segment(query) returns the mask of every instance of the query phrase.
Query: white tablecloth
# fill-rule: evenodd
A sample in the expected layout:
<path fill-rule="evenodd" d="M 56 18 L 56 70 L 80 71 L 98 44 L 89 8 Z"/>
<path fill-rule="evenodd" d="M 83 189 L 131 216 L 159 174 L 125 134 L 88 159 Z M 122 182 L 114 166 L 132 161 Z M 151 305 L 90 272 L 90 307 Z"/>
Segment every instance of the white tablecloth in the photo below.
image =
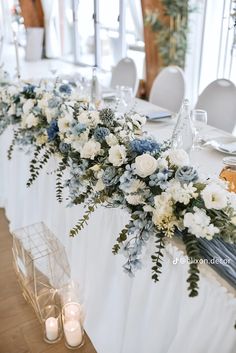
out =
<path fill-rule="evenodd" d="M 65 203 L 59 205 L 55 196 L 55 174 L 47 175 L 55 169 L 56 161 L 52 159 L 32 187 L 27 189 L 25 185 L 28 175 L 30 157 L 18 151 L 14 152 L 12 161 L 7 161 L 6 152 L 10 144 L 12 132 L 10 127 L 0 138 L 0 206 L 5 207 L 7 216 L 10 221 L 10 228 L 14 229 L 40 221 L 44 222 L 59 238 L 66 248 L 72 271 L 72 277 L 79 282 L 83 295 L 86 312 L 85 327 L 98 353 L 214 353 L 218 352 L 233 353 L 236 345 L 236 333 L 233 327 L 236 317 L 236 298 L 219 281 L 212 271 L 202 269 L 199 296 L 195 298 L 188 298 L 186 278 L 188 268 L 186 264 L 173 265 L 173 259 L 184 256 L 180 250 L 171 244 L 167 248 L 160 282 L 156 285 L 151 281 L 150 264 L 148 254 L 145 266 L 134 278 L 130 278 L 122 271 L 123 257 L 112 255 L 111 250 L 116 237 L 129 217 L 122 210 L 100 208 L 93 214 L 87 227 L 74 239 L 68 237 L 69 230 L 84 212 L 82 207 L 67 208 Z M 203 150 L 192 155 L 194 163 L 200 167 L 202 171 L 219 174 L 222 156 L 217 152 Z M 173 122 L 166 122 L 147 124 L 147 129 L 161 140 L 171 136 Z M 138 103 L 140 109 L 148 109 L 152 106 Z M 213 135 L 220 134 L 214 129 L 210 129 Z"/>

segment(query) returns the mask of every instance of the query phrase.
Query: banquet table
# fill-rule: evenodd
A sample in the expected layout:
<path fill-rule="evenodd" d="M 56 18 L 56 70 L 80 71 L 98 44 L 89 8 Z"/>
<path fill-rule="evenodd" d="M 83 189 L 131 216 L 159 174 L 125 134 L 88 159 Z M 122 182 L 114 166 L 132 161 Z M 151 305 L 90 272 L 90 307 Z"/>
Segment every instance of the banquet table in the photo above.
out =
<path fill-rule="evenodd" d="M 14 151 L 12 160 L 8 161 L 6 152 L 10 144 L 13 132 L 10 126 L 0 138 L 0 206 L 5 208 L 11 230 L 42 221 L 50 228 L 65 246 L 72 273 L 72 278 L 79 283 L 86 313 L 85 328 L 98 353 L 213 353 L 218 352 L 231 353 L 235 352 L 236 342 L 236 333 L 234 326 L 236 315 L 236 297 L 234 289 L 218 275 L 206 265 L 199 266 L 201 270 L 199 295 L 193 299 L 188 297 L 186 279 L 188 268 L 187 260 L 180 244 L 170 242 L 166 249 L 160 282 L 154 284 L 151 279 L 150 248 L 147 248 L 143 268 L 132 278 L 123 272 L 122 266 L 124 259 L 121 255 L 114 256 L 111 251 L 120 230 L 126 224 L 128 217 L 124 210 L 100 207 L 93 214 L 86 228 L 76 238 L 68 238 L 69 231 L 84 212 L 83 206 L 68 207 L 65 200 L 61 205 L 57 202 L 55 189 L 56 177 L 53 172 L 57 164 L 56 157 L 51 159 L 31 188 L 25 188 L 29 173 L 29 162 L 32 156 L 19 151 Z M 201 173 L 218 175 L 222 167 L 222 154 L 209 148 L 190 153 L 191 160 Z M 148 122 L 145 127 L 146 131 L 161 141 L 171 137 L 175 119 L 164 119 L 157 122 Z M 164 110 L 143 101 L 137 99 L 136 110 L 143 113 L 152 110 Z M 208 126 L 204 131 L 208 136 L 215 137 L 221 135 L 221 131 Z"/>

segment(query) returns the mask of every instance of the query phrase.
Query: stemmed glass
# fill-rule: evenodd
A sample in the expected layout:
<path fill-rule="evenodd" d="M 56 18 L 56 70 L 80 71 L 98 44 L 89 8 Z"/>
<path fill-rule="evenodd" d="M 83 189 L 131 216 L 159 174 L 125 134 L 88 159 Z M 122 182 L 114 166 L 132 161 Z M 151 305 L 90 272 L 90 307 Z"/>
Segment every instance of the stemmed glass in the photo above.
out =
<path fill-rule="evenodd" d="M 196 109 L 191 111 L 191 119 L 195 129 L 195 135 L 193 148 L 196 149 L 201 149 L 202 145 L 202 138 L 201 134 L 207 124 L 207 112 L 204 110 Z"/>
<path fill-rule="evenodd" d="M 118 108 L 120 112 L 125 113 L 129 111 L 131 109 L 134 102 L 134 100 L 133 91 L 131 87 L 125 86 L 116 86 L 117 98 Z"/>

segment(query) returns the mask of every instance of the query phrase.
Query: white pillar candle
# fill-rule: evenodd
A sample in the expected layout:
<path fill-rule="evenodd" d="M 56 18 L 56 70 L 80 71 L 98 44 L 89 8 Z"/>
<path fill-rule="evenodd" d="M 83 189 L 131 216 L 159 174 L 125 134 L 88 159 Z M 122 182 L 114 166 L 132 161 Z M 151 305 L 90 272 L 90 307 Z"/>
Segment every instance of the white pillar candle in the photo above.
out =
<path fill-rule="evenodd" d="M 46 336 L 49 341 L 53 341 L 57 339 L 58 337 L 58 319 L 53 317 L 49 317 L 45 322 Z"/>
<path fill-rule="evenodd" d="M 69 346 L 74 347 L 79 346 L 81 343 L 83 338 L 82 334 L 82 330 L 79 321 L 75 320 L 71 320 L 64 323 L 64 332 L 66 339 L 67 342 Z"/>
<path fill-rule="evenodd" d="M 64 312 L 65 318 L 72 319 L 80 320 L 81 309 L 79 304 L 77 303 L 67 303 L 64 308 Z"/>

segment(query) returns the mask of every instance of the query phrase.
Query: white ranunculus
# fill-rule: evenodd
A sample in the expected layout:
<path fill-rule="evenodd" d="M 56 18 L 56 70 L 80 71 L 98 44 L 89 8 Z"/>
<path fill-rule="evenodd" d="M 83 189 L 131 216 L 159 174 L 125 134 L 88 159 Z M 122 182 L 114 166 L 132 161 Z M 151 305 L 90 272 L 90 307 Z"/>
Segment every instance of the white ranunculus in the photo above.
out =
<path fill-rule="evenodd" d="M 97 111 L 83 111 L 83 112 L 79 114 L 77 118 L 79 122 L 88 126 L 95 128 L 100 121 L 99 114 L 99 112 Z"/>
<path fill-rule="evenodd" d="M 85 158 L 92 159 L 92 161 L 99 152 L 100 152 L 101 148 L 101 144 L 98 142 L 94 140 L 89 140 L 89 141 L 85 143 L 81 151 L 81 158 Z"/>
<path fill-rule="evenodd" d="M 105 139 L 108 145 L 111 146 L 118 144 L 118 141 L 115 135 L 111 133 L 105 137 Z"/>
<path fill-rule="evenodd" d="M 136 174 L 141 177 L 144 178 L 152 174 L 156 171 L 157 167 L 157 161 L 155 158 L 148 154 L 142 154 L 144 155 L 137 156 L 135 160 L 135 164 Z"/>
<path fill-rule="evenodd" d="M 37 126 L 39 121 L 38 117 L 34 116 L 35 115 L 31 113 L 27 115 L 25 115 L 23 116 L 22 121 L 22 125 L 21 123 L 22 128 L 29 128 Z"/>
<path fill-rule="evenodd" d="M 58 119 L 58 127 L 60 132 L 63 133 L 67 132 L 70 127 L 70 124 L 72 120 L 71 116 L 67 115 L 69 116 L 66 116 L 62 118 Z"/>
<path fill-rule="evenodd" d="M 158 158 L 157 161 L 157 165 L 158 169 L 168 169 L 168 163 L 166 159 L 164 158 Z"/>
<path fill-rule="evenodd" d="M 109 155 L 108 159 L 110 163 L 114 166 L 120 166 L 125 162 L 126 158 L 126 150 L 125 146 L 116 144 L 118 145 L 111 146 L 109 150 Z"/>
<path fill-rule="evenodd" d="M 143 199 L 142 195 L 136 194 L 134 195 L 129 195 L 125 196 L 126 201 L 130 204 L 133 205 L 139 205 L 144 203 L 144 199 Z"/>
<path fill-rule="evenodd" d="M 23 113 L 26 114 L 28 114 L 30 111 L 34 106 L 34 100 L 32 99 L 27 99 L 25 103 L 23 105 L 22 110 L 23 108 Z"/>
<path fill-rule="evenodd" d="M 211 209 L 215 209 L 219 210 L 225 208 L 227 205 L 227 192 L 218 185 L 216 184 L 210 184 L 206 186 L 201 193 L 201 195 L 204 201 L 206 208 Z"/>
<path fill-rule="evenodd" d="M 132 121 L 135 127 L 139 129 L 144 125 L 145 125 L 146 121 L 146 117 L 144 116 L 142 116 L 136 113 L 137 114 L 132 115 L 131 118 Z"/>
<path fill-rule="evenodd" d="M 184 225 L 184 227 L 188 228 L 189 232 L 199 238 L 201 237 L 206 239 L 211 240 L 215 234 L 219 233 L 219 229 L 212 224 L 210 223 L 211 219 L 206 213 L 205 209 L 200 209 L 196 207 L 193 208 L 194 213 L 189 212 L 185 213 L 183 221 Z"/>
<path fill-rule="evenodd" d="M 167 152 L 167 156 L 169 157 L 169 160 L 171 164 L 177 166 L 177 167 L 181 167 L 187 165 L 189 165 L 189 157 L 187 153 L 182 149 L 172 149 Z"/>

